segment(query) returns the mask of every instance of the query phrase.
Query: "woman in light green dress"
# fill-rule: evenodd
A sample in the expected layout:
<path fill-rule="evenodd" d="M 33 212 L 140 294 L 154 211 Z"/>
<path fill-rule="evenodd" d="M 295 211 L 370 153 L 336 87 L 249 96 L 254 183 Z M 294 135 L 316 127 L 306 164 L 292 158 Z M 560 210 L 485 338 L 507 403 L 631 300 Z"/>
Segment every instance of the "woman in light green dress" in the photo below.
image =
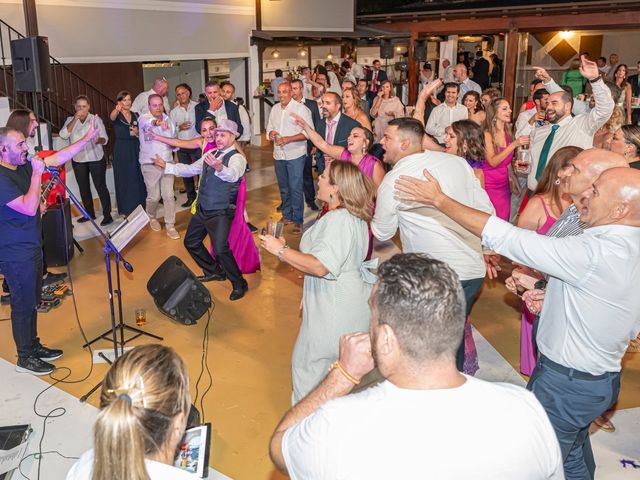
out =
<path fill-rule="evenodd" d="M 358 167 L 348 162 L 332 162 L 320 177 L 317 198 L 329 204 L 329 211 L 304 233 L 300 243 L 300 251 L 289 248 L 283 240 L 269 235 L 260 236 L 262 247 L 304 273 L 302 324 L 295 345 L 292 360 L 293 404 L 297 403 L 322 381 L 332 363 L 338 359 L 340 335 L 368 330 L 370 314 L 368 299 L 376 277 L 367 269 L 376 267 L 377 260 L 365 262 L 368 249 L 368 222 L 372 219 L 374 188 L 371 180 L 362 173 Z"/>

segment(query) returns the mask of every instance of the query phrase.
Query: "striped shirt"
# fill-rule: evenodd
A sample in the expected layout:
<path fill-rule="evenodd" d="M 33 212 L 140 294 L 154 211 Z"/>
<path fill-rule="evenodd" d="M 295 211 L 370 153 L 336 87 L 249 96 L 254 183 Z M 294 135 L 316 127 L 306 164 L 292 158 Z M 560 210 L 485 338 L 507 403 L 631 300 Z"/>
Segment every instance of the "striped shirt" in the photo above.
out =
<path fill-rule="evenodd" d="M 570 236 L 582 235 L 586 226 L 580 219 L 580 215 L 575 204 L 573 204 L 565 210 L 545 235 L 551 237 L 562 238 Z"/>

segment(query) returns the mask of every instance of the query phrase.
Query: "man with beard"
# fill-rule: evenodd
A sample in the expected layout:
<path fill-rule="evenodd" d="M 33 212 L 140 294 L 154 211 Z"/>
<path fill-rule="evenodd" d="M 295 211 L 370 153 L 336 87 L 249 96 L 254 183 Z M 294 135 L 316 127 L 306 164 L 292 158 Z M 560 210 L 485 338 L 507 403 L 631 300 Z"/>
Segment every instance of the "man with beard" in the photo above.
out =
<path fill-rule="evenodd" d="M 342 100 L 340 96 L 333 92 L 329 92 L 322 95 L 321 109 L 321 113 L 324 120 L 320 122 L 317 129 L 317 133 L 323 137 L 327 143 L 342 146 L 346 148 L 349 134 L 354 127 L 361 127 L 360 123 L 345 114 L 341 113 L 342 104 Z M 325 158 L 322 152 L 318 151 L 316 158 L 316 163 L 319 175 L 323 173 L 325 166 Z"/>
<path fill-rule="evenodd" d="M 538 68 L 535 76 L 543 81 L 544 87 L 549 93 L 546 117 L 548 124 L 532 130 L 530 149 L 532 164 L 527 183 L 529 190 L 534 191 L 536 187 L 548 160 L 560 148 L 566 146 L 576 146 L 586 149 L 593 147 L 593 137 L 596 131 L 610 118 L 614 108 L 614 103 L 609 89 L 601 78 L 597 65 L 582 55 L 580 73 L 590 81 L 595 101 L 595 106 L 590 112 L 575 116 L 571 115 L 573 100 L 572 95 L 557 85 L 543 68 Z"/>
<path fill-rule="evenodd" d="M 0 128 L 0 232 L 0 270 L 3 274 L 11 291 L 11 318 L 13 337 L 16 345 L 18 356 L 16 371 L 44 375 L 52 372 L 56 368 L 48 362 L 62 357 L 62 350 L 46 348 L 40 343 L 37 332 L 37 306 L 40 300 L 42 284 L 42 246 L 40 212 L 41 176 L 46 166 L 60 166 L 69 161 L 98 135 L 97 120 L 95 116 L 82 139 L 43 160 L 36 156 L 28 161 L 28 149 L 24 134 L 11 128 Z"/>
<path fill-rule="evenodd" d="M 559 447 L 550 424 L 539 402 L 523 388 L 513 385 L 487 382 L 460 373 L 455 366 L 455 355 L 464 326 L 465 302 L 459 278 L 445 263 L 421 254 L 397 254 L 379 267 L 377 281 L 369 300 L 371 315 L 369 333 L 351 333 L 340 338 L 340 355 L 321 384 L 286 414 L 271 437 L 270 454 L 275 465 L 293 478 L 365 478 L 374 480 L 392 478 L 563 479 Z M 386 380 L 378 385 L 355 394 L 349 393 L 375 365 Z M 464 442 L 459 441 L 464 431 Z"/>

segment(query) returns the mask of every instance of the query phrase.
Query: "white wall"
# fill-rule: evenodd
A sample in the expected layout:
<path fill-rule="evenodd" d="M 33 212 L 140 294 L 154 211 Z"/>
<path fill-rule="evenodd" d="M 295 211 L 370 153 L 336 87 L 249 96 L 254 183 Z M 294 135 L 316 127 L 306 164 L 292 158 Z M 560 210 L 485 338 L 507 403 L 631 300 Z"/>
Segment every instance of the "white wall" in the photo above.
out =
<path fill-rule="evenodd" d="M 243 57 L 248 56 L 248 35 L 255 26 L 254 8 L 251 0 L 166 1 L 162 0 L 112 0 L 108 2 L 97 0 L 39 0 L 37 4 L 39 29 L 41 35 L 49 37 L 51 55 L 66 63 L 94 63 L 124 61 L 178 60 Z M 0 18 L 25 34 L 22 0 L 0 0 Z"/>
<path fill-rule="evenodd" d="M 311 31 L 353 31 L 355 10 L 354 5 L 354 0 L 280 0 L 276 1 L 270 0 L 261 0 L 262 24 L 262 30 Z"/>

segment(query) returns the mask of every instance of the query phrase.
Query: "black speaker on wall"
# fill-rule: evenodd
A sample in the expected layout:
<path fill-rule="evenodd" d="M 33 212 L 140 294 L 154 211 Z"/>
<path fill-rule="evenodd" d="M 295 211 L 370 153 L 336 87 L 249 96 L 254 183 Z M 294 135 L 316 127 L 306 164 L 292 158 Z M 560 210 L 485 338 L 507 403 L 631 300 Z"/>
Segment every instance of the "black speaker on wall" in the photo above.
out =
<path fill-rule="evenodd" d="M 33 36 L 20 39 L 11 40 L 11 52 L 15 90 L 22 92 L 45 92 L 49 89 L 50 81 L 50 64 L 48 38 L 39 36 Z"/>
<path fill-rule="evenodd" d="M 211 295 L 207 288 L 197 279 L 195 274 L 176 256 L 171 256 L 161 264 L 148 281 L 147 290 L 152 295 L 155 304 L 161 312 L 174 320 L 186 325 L 193 324 L 206 313 L 211 304 Z"/>
<path fill-rule="evenodd" d="M 383 59 L 392 59 L 394 56 L 394 49 L 393 45 L 390 40 L 388 40 L 382 39 L 380 45 L 380 57 Z"/>
<path fill-rule="evenodd" d="M 68 198 L 61 204 L 50 205 L 42 218 L 42 226 L 45 256 L 47 261 L 47 266 L 62 266 L 67 264 L 67 257 L 70 261 L 74 254 L 74 249 L 72 225 L 70 202 Z"/>
<path fill-rule="evenodd" d="M 413 60 L 422 62 L 426 61 L 427 57 L 427 45 L 426 40 L 418 40 L 414 42 L 414 47 Z"/>

